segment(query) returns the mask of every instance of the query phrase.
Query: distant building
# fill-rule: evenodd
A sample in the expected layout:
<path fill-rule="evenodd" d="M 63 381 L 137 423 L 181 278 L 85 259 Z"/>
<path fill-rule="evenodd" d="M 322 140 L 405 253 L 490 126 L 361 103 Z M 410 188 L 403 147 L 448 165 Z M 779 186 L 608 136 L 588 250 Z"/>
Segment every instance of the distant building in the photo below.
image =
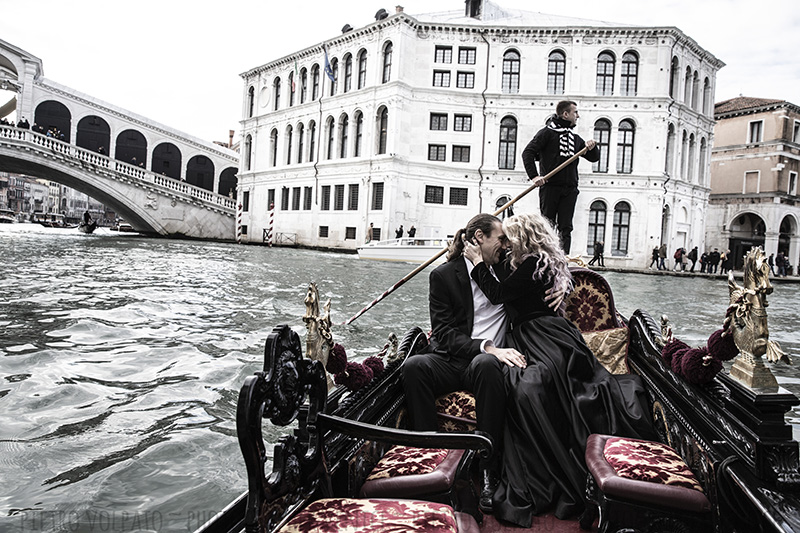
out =
<path fill-rule="evenodd" d="M 276 240 L 326 248 L 355 249 L 364 239 L 367 228 L 374 222 L 374 239 L 391 238 L 399 225 L 418 227 L 417 236 L 450 236 L 477 212 L 492 212 L 530 186 L 521 161 L 522 150 L 562 99 L 577 100 L 581 117 L 576 130 L 585 140 L 594 137 L 602 147 L 600 163 L 580 162 L 581 190 L 574 220 L 572 255 L 591 254 L 594 241 L 604 240 L 608 266 L 646 266 L 653 247 L 664 241 L 669 247 L 703 245 L 716 73 L 724 64 L 675 27 L 640 27 L 505 9 L 490 1 L 453 2 L 458 11 L 412 16 L 399 7 L 392 16 L 380 11 L 374 22 L 355 30 L 346 25 L 341 35 L 243 72 L 243 122 L 238 191 L 244 241 L 263 242 L 271 223 Z M 534 191 L 514 206 L 514 212 L 538 211 L 538 196 Z"/>
<path fill-rule="evenodd" d="M 738 97 L 715 104 L 715 141 L 711 158 L 711 189 L 706 230 L 707 246 L 731 250 L 736 267 L 742 266 L 744 254 L 752 247 L 762 246 L 767 255 L 781 251 L 788 255 L 792 265 L 796 266 L 800 260 L 798 228 L 800 221 L 800 199 L 797 194 L 800 165 L 800 107 L 784 100 L 744 97 Z"/>

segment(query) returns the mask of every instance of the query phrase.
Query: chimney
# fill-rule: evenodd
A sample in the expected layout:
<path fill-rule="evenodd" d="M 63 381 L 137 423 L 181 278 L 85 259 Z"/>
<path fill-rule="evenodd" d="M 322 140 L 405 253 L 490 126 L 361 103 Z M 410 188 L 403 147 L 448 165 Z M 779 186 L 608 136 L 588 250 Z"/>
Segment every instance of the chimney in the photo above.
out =
<path fill-rule="evenodd" d="M 403 13 L 404 11 L 404 10 L 403 6 L 397 5 L 396 8 L 396 13 Z"/>

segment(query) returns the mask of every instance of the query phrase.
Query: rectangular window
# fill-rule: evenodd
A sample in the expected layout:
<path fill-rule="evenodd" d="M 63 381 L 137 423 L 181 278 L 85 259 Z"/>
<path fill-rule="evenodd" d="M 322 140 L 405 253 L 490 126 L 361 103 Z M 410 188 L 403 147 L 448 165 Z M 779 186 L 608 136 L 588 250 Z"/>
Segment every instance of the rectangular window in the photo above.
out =
<path fill-rule="evenodd" d="M 454 131 L 468 132 L 472 131 L 472 115 L 454 115 Z"/>
<path fill-rule="evenodd" d="M 356 238 L 356 228 L 354 227 L 346 227 L 345 232 L 345 240 L 355 240 Z"/>
<path fill-rule="evenodd" d="M 373 230 L 373 241 L 380 241 L 381 237 L 381 232 L 380 228 L 374 227 Z"/>
<path fill-rule="evenodd" d="M 795 143 L 800 143 L 800 121 L 794 121 L 793 129 L 792 140 Z"/>
<path fill-rule="evenodd" d="M 743 189 L 742 194 L 755 194 L 759 193 L 760 186 L 759 181 L 760 174 L 759 171 L 749 171 L 745 173 L 744 178 Z"/>
<path fill-rule="evenodd" d="M 248 212 L 249 210 L 250 191 L 245 191 L 243 192 L 242 203 L 242 211 L 244 212 Z"/>
<path fill-rule="evenodd" d="M 334 210 L 344 210 L 344 195 L 345 185 L 335 185 L 334 192 Z"/>
<path fill-rule="evenodd" d="M 435 161 L 446 161 L 446 145 L 436 145 L 430 144 L 429 149 L 428 160 Z"/>
<path fill-rule="evenodd" d="M 754 121 L 749 123 L 749 132 L 748 143 L 756 143 L 762 141 L 763 129 L 763 119 L 758 121 Z"/>
<path fill-rule="evenodd" d="M 312 200 L 313 188 L 309 186 L 310 187 L 304 187 L 304 210 L 311 210 L 312 206 Z"/>
<path fill-rule="evenodd" d="M 248 226 L 246 225 L 242 225 L 241 228 L 242 235 L 247 235 L 248 233 Z"/>
<path fill-rule="evenodd" d="M 328 226 L 320 226 L 319 229 L 319 233 L 318 233 L 320 238 L 327 238 L 329 233 L 329 229 Z"/>
<path fill-rule="evenodd" d="M 321 191 L 321 205 L 320 210 L 330 210 L 331 190 L 331 185 L 323 185 Z"/>
<path fill-rule="evenodd" d="M 459 71 L 457 74 L 457 88 L 466 88 L 470 89 L 474 88 L 474 76 L 475 76 L 473 72 L 465 72 Z"/>
<path fill-rule="evenodd" d="M 348 210 L 358 210 L 359 185 L 357 184 L 350 184 L 348 187 Z"/>
<path fill-rule="evenodd" d="M 789 175 L 788 194 L 795 196 L 797 195 L 797 181 L 798 173 L 790 171 Z"/>
<path fill-rule="evenodd" d="M 452 162 L 469 162 L 470 158 L 470 146 L 453 146 L 452 151 Z"/>
<path fill-rule="evenodd" d="M 455 205 L 466 206 L 468 202 L 468 188 L 452 187 L 451 186 L 450 191 L 449 205 Z"/>
<path fill-rule="evenodd" d="M 301 187 L 294 187 L 292 190 L 292 210 L 300 210 L 301 192 Z"/>
<path fill-rule="evenodd" d="M 438 186 L 434 186 L 426 185 L 425 196 L 425 203 L 436 204 L 443 204 L 444 191 L 444 187 Z"/>
<path fill-rule="evenodd" d="M 281 209 L 285 211 L 289 209 L 289 188 L 283 186 L 282 190 Z"/>
<path fill-rule="evenodd" d="M 458 64 L 468 64 L 473 65 L 476 61 L 476 48 L 468 47 L 460 47 L 459 50 Z"/>
<path fill-rule="evenodd" d="M 383 206 L 383 202 L 384 182 L 373 183 L 372 195 L 372 199 L 371 210 L 382 210 Z"/>
<path fill-rule="evenodd" d="M 434 70 L 433 75 L 433 87 L 450 87 L 450 71 L 444 71 Z"/>
<path fill-rule="evenodd" d="M 446 131 L 448 126 L 447 124 L 448 118 L 448 114 L 434 113 L 430 113 L 430 130 Z"/>
<path fill-rule="evenodd" d="M 436 46 L 435 51 L 435 63 L 452 63 L 452 46 Z"/>

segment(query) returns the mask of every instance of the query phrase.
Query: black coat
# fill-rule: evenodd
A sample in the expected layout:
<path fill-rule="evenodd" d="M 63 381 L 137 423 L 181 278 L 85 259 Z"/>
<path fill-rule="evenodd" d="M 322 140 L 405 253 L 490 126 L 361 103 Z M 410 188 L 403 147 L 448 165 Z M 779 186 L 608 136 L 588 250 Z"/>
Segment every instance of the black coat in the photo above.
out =
<path fill-rule="evenodd" d="M 560 139 L 560 133 L 547 126 L 539 130 L 523 151 L 522 158 L 525 169 L 529 178 L 532 179 L 538 176 L 547 174 L 569 158 L 561 156 L 559 147 Z M 578 160 L 576 160 L 547 181 L 547 186 L 559 186 L 578 187 Z M 592 162 L 598 161 L 600 157 L 599 147 L 595 146 L 592 150 L 587 152 L 583 157 Z M 583 149 L 586 143 L 579 135 L 574 134 L 574 148 L 576 153 Z M 558 117 L 550 120 L 560 127 L 569 127 L 567 123 Z M 536 161 L 539 161 L 539 167 L 537 171 Z"/>

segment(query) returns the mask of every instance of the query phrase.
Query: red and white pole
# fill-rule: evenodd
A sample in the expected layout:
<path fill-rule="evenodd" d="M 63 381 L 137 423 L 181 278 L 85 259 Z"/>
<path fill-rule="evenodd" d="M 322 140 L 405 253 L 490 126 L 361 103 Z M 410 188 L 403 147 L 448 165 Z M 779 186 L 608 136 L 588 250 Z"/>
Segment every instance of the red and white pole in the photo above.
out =
<path fill-rule="evenodd" d="M 241 244 L 242 228 L 242 206 L 240 202 L 237 207 L 237 227 L 236 236 L 237 244 Z"/>
<path fill-rule="evenodd" d="M 269 223 L 267 240 L 269 247 L 272 247 L 273 232 L 274 216 L 274 201 L 270 205 Z"/>

